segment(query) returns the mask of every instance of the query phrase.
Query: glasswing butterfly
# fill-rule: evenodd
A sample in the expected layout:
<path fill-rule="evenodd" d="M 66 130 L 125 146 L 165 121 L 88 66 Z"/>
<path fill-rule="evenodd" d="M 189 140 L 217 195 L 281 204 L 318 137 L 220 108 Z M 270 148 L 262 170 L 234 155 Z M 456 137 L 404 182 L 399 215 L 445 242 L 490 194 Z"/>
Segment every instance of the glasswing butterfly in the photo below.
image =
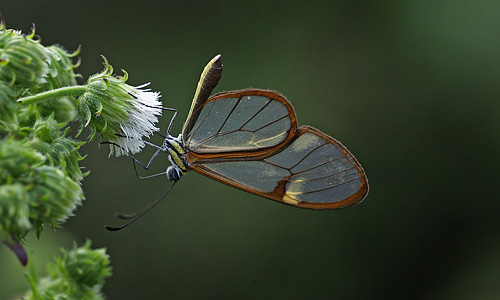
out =
<path fill-rule="evenodd" d="M 163 173 L 139 178 L 148 178 L 165 174 L 174 183 L 167 192 L 157 201 L 139 213 L 128 215 L 118 214 L 122 218 L 135 218 L 130 222 L 119 227 L 105 227 L 112 231 L 124 228 L 146 213 L 166 196 L 182 175 L 191 170 L 231 186 L 263 197 L 296 207 L 312 209 L 337 209 L 349 207 L 362 201 L 368 193 L 368 182 L 364 170 L 347 148 L 335 139 L 313 127 L 307 125 L 298 127 L 295 112 L 290 102 L 282 95 L 275 91 L 259 89 L 245 89 L 220 93 L 210 96 L 222 76 L 222 66 L 221 55 L 217 55 L 207 65 L 202 72 L 189 113 L 180 135 L 176 137 L 170 136 L 170 130 L 178 111 L 170 108 L 163 109 L 175 112 L 161 146 L 145 142 L 158 149 L 147 165 L 143 165 L 132 156 L 135 168 L 136 162 L 147 170 L 160 152 L 168 153 L 172 165 Z"/>

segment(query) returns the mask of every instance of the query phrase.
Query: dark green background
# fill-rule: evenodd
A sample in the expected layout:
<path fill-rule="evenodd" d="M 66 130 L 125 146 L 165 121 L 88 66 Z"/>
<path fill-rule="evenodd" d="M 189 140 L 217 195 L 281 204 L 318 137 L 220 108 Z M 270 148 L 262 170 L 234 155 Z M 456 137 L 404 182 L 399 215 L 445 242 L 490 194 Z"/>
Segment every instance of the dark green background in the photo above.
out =
<path fill-rule="evenodd" d="M 151 89 L 161 91 L 163 104 L 181 111 L 172 133 L 178 134 L 188 110 L 202 68 L 215 54 L 222 53 L 225 70 L 218 91 L 250 87 L 275 89 L 289 97 L 297 112 L 299 124 L 310 124 L 344 142 L 362 164 L 370 181 L 370 192 L 363 204 L 341 211 L 309 211 L 281 205 L 226 186 L 194 173 L 185 176 L 165 201 L 137 223 L 122 232 L 108 233 L 102 225 L 117 225 L 121 222 L 113 217 L 115 211 L 134 212 L 159 198 L 169 186 L 165 178 L 146 181 L 136 179 L 129 158 L 107 158 L 108 150 L 94 141 L 81 150 L 89 156 L 82 163 L 92 174 L 83 181 L 87 200 L 66 225 L 55 233 L 46 230 L 39 242 L 32 236 L 27 243 L 38 268 L 58 253 L 58 248 L 90 238 L 95 247 L 107 247 L 115 275 L 108 280 L 104 290 L 109 299 L 496 299 L 500 293 L 500 225 L 499 176 L 500 158 L 500 1 L 487 1 L 221 1 L 16 1 L 0 4 L 0 9 L 9 27 L 29 32 L 33 21 L 45 45 L 59 43 L 71 50 L 82 44 L 80 73 L 86 78 L 102 69 L 100 54 L 104 54 L 117 71 L 127 69 L 133 86 L 151 81 Z M 0 250 L 0 299 L 13 297 L 26 289 L 20 265 L 4 246 Z M 159 126 L 166 128 L 171 115 L 166 112 Z M 157 171 L 166 169 L 166 157 L 158 161 Z"/>

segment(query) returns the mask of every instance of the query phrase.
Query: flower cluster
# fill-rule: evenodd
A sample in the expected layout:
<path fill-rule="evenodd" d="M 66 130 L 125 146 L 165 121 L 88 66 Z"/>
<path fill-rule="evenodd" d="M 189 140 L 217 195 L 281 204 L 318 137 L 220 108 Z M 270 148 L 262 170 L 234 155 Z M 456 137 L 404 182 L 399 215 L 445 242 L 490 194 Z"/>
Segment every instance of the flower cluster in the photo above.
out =
<path fill-rule="evenodd" d="M 83 246 L 79 247 L 75 244 L 73 249 L 69 251 L 62 249 L 62 256 L 55 259 L 55 263 L 48 264 L 46 268 L 48 276 L 38 279 L 32 267 L 27 275 L 31 290 L 22 299 L 26 300 L 59 299 L 89 299 L 96 300 L 104 298 L 101 292 L 105 279 L 111 276 L 111 270 L 109 257 L 106 253 L 106 249 L 98 249 L 92 250 L 90 241 L 87 241 Z"/>

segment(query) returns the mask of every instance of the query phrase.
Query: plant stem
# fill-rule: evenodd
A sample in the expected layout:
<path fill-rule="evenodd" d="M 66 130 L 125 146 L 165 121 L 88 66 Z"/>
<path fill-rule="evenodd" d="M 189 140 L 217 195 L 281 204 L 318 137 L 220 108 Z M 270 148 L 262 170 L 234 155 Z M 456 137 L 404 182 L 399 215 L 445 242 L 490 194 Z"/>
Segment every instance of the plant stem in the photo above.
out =
<path fill-rule="evenodd" d="M 55 98 L 67 96 L 78 96 L 82 94 L 87 91 L 87 86 L 66 86 L 68 87 L 63 87 L 56 89 L 47 91 L 34 95 L 18 99 L 17 102 L 23 105 L 27 105 L 45 101 Z"/>

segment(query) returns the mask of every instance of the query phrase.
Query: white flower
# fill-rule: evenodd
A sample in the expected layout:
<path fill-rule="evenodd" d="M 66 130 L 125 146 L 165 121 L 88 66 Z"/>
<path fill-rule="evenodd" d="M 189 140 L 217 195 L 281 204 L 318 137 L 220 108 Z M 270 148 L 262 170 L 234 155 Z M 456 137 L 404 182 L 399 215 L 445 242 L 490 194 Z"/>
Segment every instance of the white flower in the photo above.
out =
<path fill-rule="evenodd" d="M 163 112 L 162 104 L 159 100 L 161 94 L 145 88 L 149 83 L 134 87 L 127 84 L 128 73 L 122 69 L 124 76 L 114 76 L 112 67 L 103 55 L 105 69 L 100 73 L 91 76 L 88 80 L 83 94 L 78 97 L 77 109 L 82 122 L 81 132 L 87 125 L 91 130 L 90 140 L 98 133 L 102 138 L 107 138 L 111 144 L 110 155 L 120 156 L 125 155 L 132 155 L 139 152 L 145 145 L 143 138 L 147 138 L 160 129 L 154 126 L 158 121 L 158 116 Z"/>
<path fill-rule="evenodd" d="M 162 103 L 158 100 L 161 96 L 159 92 L 154 92 L 149 89 L 144 89 L 149 83 L 137 87 L 133 87 L 123 83 L 122 87 L 126 89 L 131 99 L 128 100 L 130 107 L 128 112 L 129 116 L 120 126 L 122 132 L 116 135 L 116 139 L 112 139 L 112 142 L 118 145 L 119 147 L 111 145 L 110 155 L 118 156 L 139 153 L 144 146 L 143 137 L 149 137 L 155 132 L 160 129 L 154 126 L 158 121 L 158 117 L 162 112 Z"/>

